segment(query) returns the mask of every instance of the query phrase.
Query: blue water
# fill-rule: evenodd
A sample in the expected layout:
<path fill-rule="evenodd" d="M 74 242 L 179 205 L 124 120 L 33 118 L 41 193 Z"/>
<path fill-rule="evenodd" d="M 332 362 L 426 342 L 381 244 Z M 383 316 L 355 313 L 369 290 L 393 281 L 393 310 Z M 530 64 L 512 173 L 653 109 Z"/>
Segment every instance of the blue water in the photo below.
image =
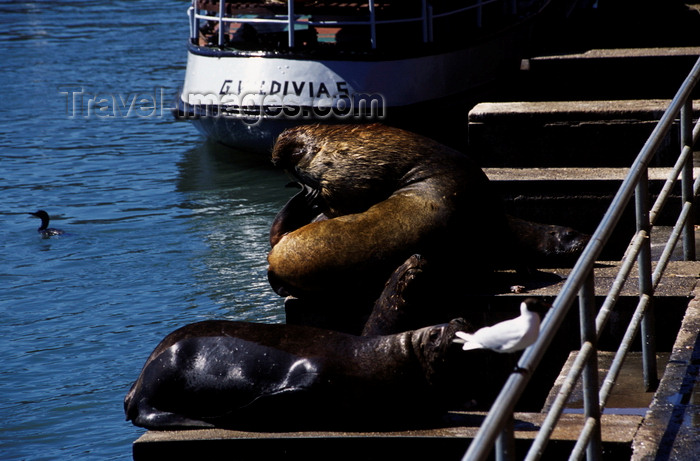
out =
<path fill-rule="evenodd" d="M 2 101 L 0 108 L 0 386 L 0 454 L 1 460 L 131 459 L 131 443 L 145 431 L 124 420 L 122 400 L 151 350 L 164 335 L 181 325 L 211 317 L 276 323 L 284 320 L 282 300 L 270 290 L 265 274 L 269 224 L 292 192 L 284 187 L 286 177 L 261 158 L 242 155 L 206 142 L 188 122 L 175 122 L 168 110 L 184 77 L 187 33 L 186 0 L 55 1 L 0 2 L 0 77 Z M 39 220 L 26 213 L 45 208 L 52 217 L 51 225 L 65 230 L 67 235 L 45 240 L 37 235 Z"/>

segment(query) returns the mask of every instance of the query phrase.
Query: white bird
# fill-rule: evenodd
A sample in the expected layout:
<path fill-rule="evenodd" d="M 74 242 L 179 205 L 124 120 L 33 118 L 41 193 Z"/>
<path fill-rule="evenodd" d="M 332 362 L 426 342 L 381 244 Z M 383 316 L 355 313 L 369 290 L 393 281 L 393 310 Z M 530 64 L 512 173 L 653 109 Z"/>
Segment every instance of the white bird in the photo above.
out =
<path fill-rule="evenodd" d="M 535 342 L 539 334 L 540 321 L 550 306 L 535 298 L 529 298 L 520 303 L 521 316 L 504 321 L 491 326 L 484 327 L 473 333 L 468 333 L 459 331 L 455 333 L 458 338 L 453 342 L 463 344 L 463 350 L 488 349 L 502 353 L 515 352 L 526 348 Z"/>

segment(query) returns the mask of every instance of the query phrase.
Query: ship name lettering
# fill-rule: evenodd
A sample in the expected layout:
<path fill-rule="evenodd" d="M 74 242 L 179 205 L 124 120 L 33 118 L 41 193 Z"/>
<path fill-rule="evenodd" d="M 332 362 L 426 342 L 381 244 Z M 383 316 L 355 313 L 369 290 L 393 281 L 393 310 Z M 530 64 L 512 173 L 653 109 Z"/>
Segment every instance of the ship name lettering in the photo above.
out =
<path fill-rule="evenodd" d="M 262 81 L 258 84 L 252 85 L 249 81 L 225 79 L 222 83 L 219 91 L 219 95 L 233 94 L 241 95 L 244 88 L 257 88 L 256 93 L 260 95 L 279 95 L 283 96 L 290 95 L 301 96 L 305 93 L 311 98 L 319 98 L 323 97 L 327 98 L 334 97 L 345 98 L 350 96 L 347 82 L 343 81 L 335 81 L 335 95 L 332 96 L 328 86 L 323 82 L 304 81 L 286 80 L 281 82 L 274 80 L 268 82 Z"/>

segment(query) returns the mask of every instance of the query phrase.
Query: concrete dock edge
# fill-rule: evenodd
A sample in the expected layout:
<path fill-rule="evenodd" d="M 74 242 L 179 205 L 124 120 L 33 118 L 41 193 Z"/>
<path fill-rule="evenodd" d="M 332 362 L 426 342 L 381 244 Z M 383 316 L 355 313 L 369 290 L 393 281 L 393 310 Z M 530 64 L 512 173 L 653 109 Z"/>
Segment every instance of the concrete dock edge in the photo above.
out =
<path fill-rule="evenodd" d="M 698 384 L 698 374 L 700 370 L 700 285 L 696 285 L 693 298 L 690 302 L 687 309 L 667 366 L 651 405 L 633 441 L 633 454 L 631 459 L 635 461 L 650 460 L 686 460 L 697 459 L 700 449 L 700 388 Z"/>

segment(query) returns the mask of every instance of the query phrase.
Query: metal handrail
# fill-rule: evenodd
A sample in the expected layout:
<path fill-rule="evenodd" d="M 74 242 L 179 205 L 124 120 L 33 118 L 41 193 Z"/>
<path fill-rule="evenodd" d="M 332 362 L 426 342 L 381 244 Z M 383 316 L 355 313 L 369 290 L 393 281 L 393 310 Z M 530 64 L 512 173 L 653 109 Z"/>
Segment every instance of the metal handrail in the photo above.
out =
<path fill-rule="evenodd" d="M 294 0 L 288 0 L 288 8 L 287 15 L 281 15 L 276 18 L 246 18 L 231 16 L 226 16 L 225 9 L 226 0 L 220 0 L 217 15 L 200 14 L 197 4 L 197 0 L 193 0 L 192 5 L 187 11 L 190 18 L 190 39 L 196 39 L 198 32 L 198 20 L 213 21 L 219 22 L 219 29 L 218 46 L 224 46 L 224 40 L 223 23 L 247 23 L 288 24 L 288 44 L 289 48 L 294 48 L 294 24 L 301 24 L 309 26 L 340 26 L 344 25 L 361 26 L 370 26 L 370 42 L 373 49 L 377 47 L 376 38 L 376 27 L 381 25 L 416 22 L 422 22 L 424 31 L 423 36 L 424 42 L 432 41 L 432 35 L 425 32 L 432 29 L 434 20 L 472 10 L 478 10 L 477 26 L 481 27 L 482 8 L 487 5 L 498 2 L 503 0 L 476 0 L 474 4 L 437 14 L 432 14 L 432 6 L 427 1 L 422 1 L 421 16 L 417 17 L 397 19 L 387 19 L 377 20 L 373 0 L 367 3 L 369 16 L 369 20 L 350 20 L 346 21 L 332 20 L 298 21 L 297 16 L 294 12 Z"/>
<path fill-rule="evenodd" d="M 700 179 L 692 180 L 692 148 L 700 139 L 700 121 L 692 128 L 692 106 L 691 93 L 700 78 L 700 58 L 694 66 L 641 150 L 604 216 L 555 300 L 552 308 L 543 321 L 538 341 L 525 350 L 518 363 L 518 367 L 530 373 L 513 373 L 506 382 L 465 454 L 462 461 L 480 461 L 487 457 L 495 445 L 497 460 L 512 459 L 513 453 L 503 449 L 510 445 L 502 440 L 513 440 L 513 414 L 515 406 L 529 380 L 563 321 L 577 294 L 579 299 L 582 335 L 581 348 L 525 459 L 531 461 L 540 458 L 577 380 L 584 374 L 584 426 L 570 459 L 580 459 L 585 454 L 589 460 L 601 459 L 600 418 L 611 389 L 619 373 L 622 361 L 639 327 L 643 329 L 644 376 L 647 387 L 654 387 L 656 379 L 653 325 L 653 295 L 678 240 L 683 235 L 684 248 L 683 255 L 686 260 L 695 260 L 693 229 L 694 200 L 700 189 Z M 639 302 L 611 367 L 600 390 L 597 377 L 597 341 L 635 261 L 641 269 L 639 274 L 640 284 Z M 590 319 L 595 315 L 593 299 L 594 264 L 633 195 L 635 194 L 637 230 L 623 259 L 617 276 L 595 320 L 595 326 L 592 332 Z M 681 154 L 651 210 L 647 201 L 648 166 L 656 153 L 678 114 L 680 114 L 681 136 Z M 653 273 L 651 273 L 650 232 L 660 210 L 665 204 L 671 189 L 680 175 L 682 184 L 682 208 L 677 221 Z"/>

